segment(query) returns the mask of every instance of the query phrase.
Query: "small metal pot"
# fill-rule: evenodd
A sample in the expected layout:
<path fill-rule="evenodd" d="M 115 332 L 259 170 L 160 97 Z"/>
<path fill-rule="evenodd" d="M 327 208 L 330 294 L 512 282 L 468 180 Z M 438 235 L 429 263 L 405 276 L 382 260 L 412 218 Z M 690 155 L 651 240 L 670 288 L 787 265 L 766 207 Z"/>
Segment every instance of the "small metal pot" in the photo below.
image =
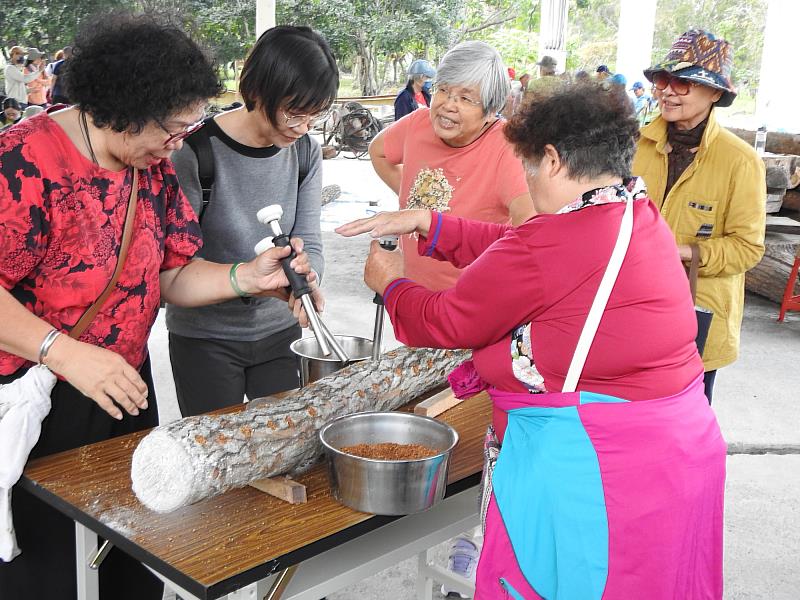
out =
<path fill-rule="evenodd" d="M 315 337 L 306 337 L 293 341 L 290 348 L 297 357 L 301 387 L 333 373 L 352 363 L 370 358 L 372 354 L 372 341 L 361 337 L 341 335 L 334 336 L 351 360 L 345 363 L 341 362 L 333 353 L 327 357 L 323 355 Z"/>
<path fill-rule="evenodd" d="M 341 417 L 326 424 L 318 433 L 328 458 L 328 473 L 334 497 L 343 504 L 358 511 L 382 515 L 405 515 L 426 510 L 444 497 L 450 456 L 458 440 L 458 433 L 449 425 L 431 418 L 410 413 L 394 412 L 364 412 Z M 380 460 L 363 458 L 344 453 L 340 448 L 363 443 L 371 444 L 389 442 L 404 444 L 420 444 L 437 450 L 437 454 L 428 458 L 413 460 Z"/>

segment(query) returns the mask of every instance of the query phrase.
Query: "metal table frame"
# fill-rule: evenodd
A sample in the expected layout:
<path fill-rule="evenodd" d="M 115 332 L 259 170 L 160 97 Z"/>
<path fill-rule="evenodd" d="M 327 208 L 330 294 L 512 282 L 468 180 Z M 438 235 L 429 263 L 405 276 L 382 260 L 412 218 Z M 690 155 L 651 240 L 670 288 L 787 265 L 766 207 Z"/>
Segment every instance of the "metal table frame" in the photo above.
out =
<path fill-rule="evenodd" d="M 448 588 L 470 595 L 474 592 L 474 584 L 428 561 L 428 549 L 478 525 L 478 486 L 473 486 L 448 497 L 428 511 L 399 518 L 321 553 L 300 563 L 283 592 L 278 592 L 268 600 L 316 600 L 416 555 L 418 564 L 417 600 L 433 600 L 433 581 L 447 584 Z M 98 545 L 97 533 L 76 520 L 76 543 L 78 600 L 99 600 L 98 571 L 89 567 L 90 559 L 96 554 Z M 228 600 L 262 600 L 270 591 L 280 573 L 256 581 L 222 597 Z M 149 569 L 184 600 L 201 600 L 178 585 L 148 565 Z"/>

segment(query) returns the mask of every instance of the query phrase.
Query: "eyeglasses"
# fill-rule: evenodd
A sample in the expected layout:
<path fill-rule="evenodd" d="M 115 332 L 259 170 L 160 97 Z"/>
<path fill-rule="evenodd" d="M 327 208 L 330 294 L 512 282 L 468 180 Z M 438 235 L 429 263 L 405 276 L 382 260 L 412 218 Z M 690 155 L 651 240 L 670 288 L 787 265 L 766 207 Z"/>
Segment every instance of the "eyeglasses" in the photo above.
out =
<path fill-rule="evenodd" d="M 480 107 L 482 104 L 480 100 L 476 100 L 466 95 L 451 93 L 449 88 L 445 86 L 440 85 L 435 88 L 434 93 L 444 102 L 448 101 L 452 99 L 457 106 L 472 107 Z"/>
<path fill-rule="evenodd" d="M 652 75 L 652 81 L 656 89 L 660 91 L 664 90 L 669 86 L 676 95 L 683 96 L 687 95 L 693 86 L 694 87 L 700 84 L 698 84 L 689 80 L 674 76 L 664 71 L 658 71 Z"/>
<path fill-rule="evenodd" d="M 165 147 L 176 142 L 183 140 L 199 129 L 204 125 L 204 119 L 200 119 L 200 120 L 185 127 L 180 131 L 173 133 L 168 130 L 160 121 L 156 120 L 157 123 L 162 130 L 170 136 L 167 139 L 164 143 Z"/>
<path fill-rule="evenodd" d="M 329 109 L 315 115 L 307 115 L 303 114 L 299 115 L 288 115 L 285 111 L 281 110 L 286 126 L 290 128 L 300 127 L 298 126 L 305 124 L 309 127 L 313 127 L 316 123 L 324 121 L 330 116 L 332 111 Z"/>

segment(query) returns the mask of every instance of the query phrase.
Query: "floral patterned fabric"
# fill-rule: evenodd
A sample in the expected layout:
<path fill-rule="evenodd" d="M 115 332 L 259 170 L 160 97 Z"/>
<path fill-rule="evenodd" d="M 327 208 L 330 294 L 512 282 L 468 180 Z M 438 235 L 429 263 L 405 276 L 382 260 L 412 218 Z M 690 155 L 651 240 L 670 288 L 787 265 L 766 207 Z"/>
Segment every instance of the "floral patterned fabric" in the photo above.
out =
<path fill-rule="evenodd" d="M 61 128 L 46 113 L 20 123 L 0 135 L 0 284 L 30 311 L 62 331 L 68 332 L 104 289 L 114 272 L 131 188 L 130 171 L 114 172 L 101 168 L 82 156 Z M 133 236 L 127 259 L 115 289 L 79 340 L 113 350 L 138 369 L 144 363 L 148 334 L 157 314 L 160 297 L 159 272 L 185 265 L 201 246 L 200 229 L 192 209 L 181 192 L 171 162 L 165 161 L 139 173 L 139 187 Z M 20 357 L 0 351 L 0 374 L 10 374 L 29 363 Z"/>

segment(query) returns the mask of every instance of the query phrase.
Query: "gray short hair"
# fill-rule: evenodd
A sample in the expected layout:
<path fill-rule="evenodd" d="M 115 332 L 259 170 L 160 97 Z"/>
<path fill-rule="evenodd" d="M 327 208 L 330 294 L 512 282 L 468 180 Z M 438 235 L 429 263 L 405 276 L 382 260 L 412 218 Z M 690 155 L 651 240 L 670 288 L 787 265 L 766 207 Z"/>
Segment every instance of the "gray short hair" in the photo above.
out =
<path fill-rule="evenodd" d="M 484 115 L 498 113 L 505 105 L 510 91 L 510 84 L 506 68 L 500 55 L 492 46 L 480 41 L 467 41 L 458 44 L 446 53 L 439 64 L 435 80 L 435 85 L 458 86 L 479 85 Z"/>

